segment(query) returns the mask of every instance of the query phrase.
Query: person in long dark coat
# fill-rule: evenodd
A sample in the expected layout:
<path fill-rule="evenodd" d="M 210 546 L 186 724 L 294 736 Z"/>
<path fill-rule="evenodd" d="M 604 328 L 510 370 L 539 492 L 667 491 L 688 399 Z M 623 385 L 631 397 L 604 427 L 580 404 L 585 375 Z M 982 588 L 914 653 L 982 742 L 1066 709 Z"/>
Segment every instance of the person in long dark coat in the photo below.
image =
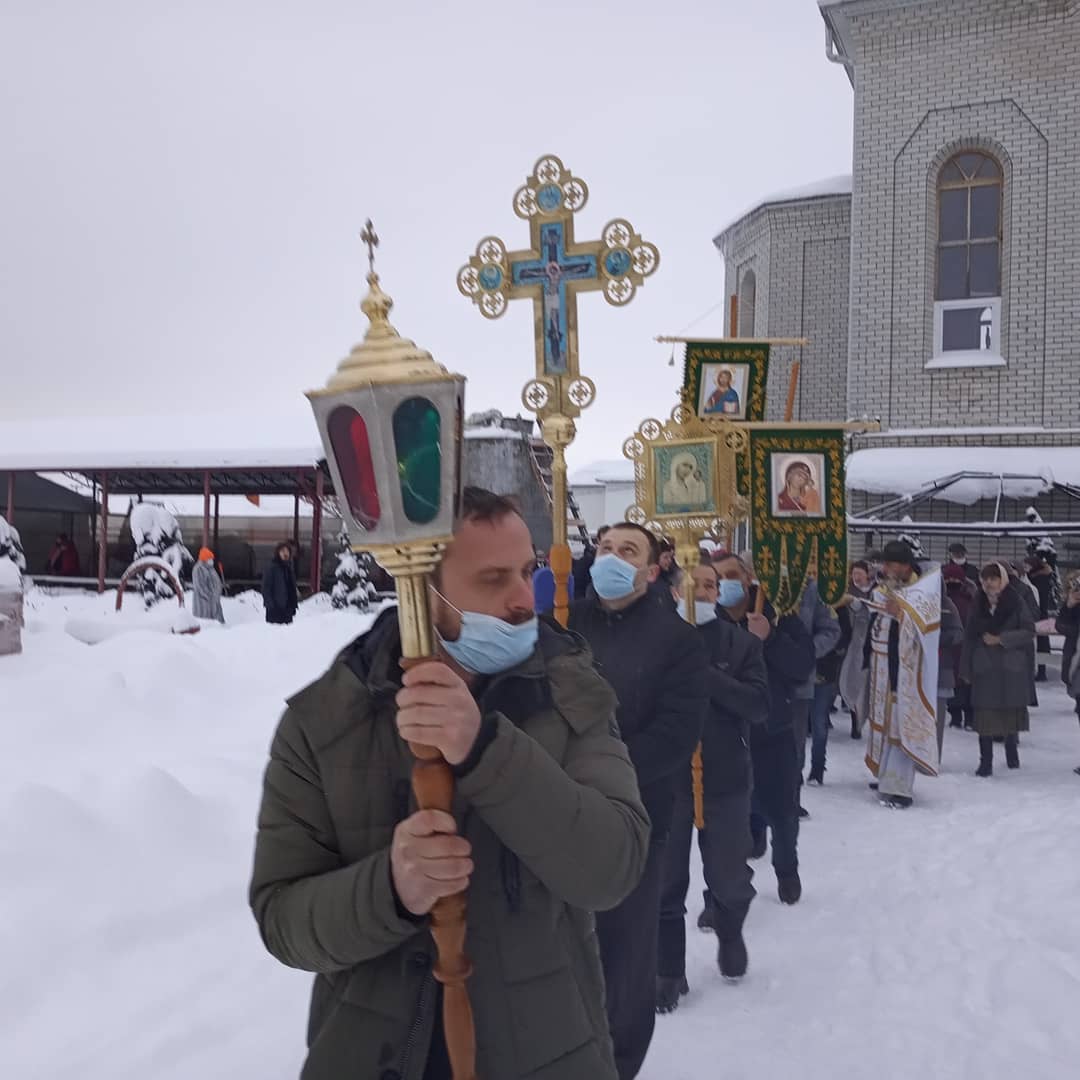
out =
<path fill-rule="evenodd" d="M 1001 564 L 991 563 L 983 567 L 980 576 L 982 589 L 966 628 L 960 675 L 971 686 L 976 728 L 979 736 L 980 763 L 976 776 L 991 777 L 993 770 L 993 739 L 1004 736 L 1007 765 L 1011 770 L 1019 767 L 1018 734 L 1029 729 L 1028 708 L 1033 690 L 1031 656 L 1034 634 L 1034 621 L 1016 587 L 1010 584 L 1007 570 Z"/>
<path fill-rule="evenodd" d="M 291 546 L 283 542 L 277 548 L 273 560 L 264 573 L 262 584 L 262 592 L 265 608 L 266 622 L 270 624 L 291 624 L 298 607 L 298 593 Z"/>
<path fill-rule="evenodd" d="M 1057 616 L 1055 630 L 1064 637 L 1062 657 L 1062 679 L 1070 693 L 1075 696 L 1077 714 L 1080 718 L 1080 693 L 1076 693 L 1080 676 L 1077 671 L 1077 652 L 1080 641 L 1080 575 L 1070 580 L 1066 593 L 1066 600 Z M 1080 776 L 1080 766 L 1074 770 Z"/>
<path fill-rule="evenodd" d="M 1053 617 L 1054 569 L 1038 555 L 1030 555 L 1025 561 L 1028 579 L 1038 594 L 1039 602 L 1039 620 L 1045 620 Z M 1036 682 L 1045 682 L 1047 678 L 1045 657 L 1051 654 L 1050 638 L 1046 635 L 1038 635 L 1036 640 L 1038 659 Z"/>
<path fill-rule="evenodd" d="M 951 562 L 943 567 L 942 573 L 947 595 L 956 608 L 964 628 L 966 629 L 979 589 L 971 581 L 962 566 Z M 949 650 L 949 662 L 952 666 L 955 689 L 949 708 L 951 727 L 974 730 L 974 715 L 971 705 L 970 686 L 960 680 L 960 663 L 963 649 L 962 642 Z"/>

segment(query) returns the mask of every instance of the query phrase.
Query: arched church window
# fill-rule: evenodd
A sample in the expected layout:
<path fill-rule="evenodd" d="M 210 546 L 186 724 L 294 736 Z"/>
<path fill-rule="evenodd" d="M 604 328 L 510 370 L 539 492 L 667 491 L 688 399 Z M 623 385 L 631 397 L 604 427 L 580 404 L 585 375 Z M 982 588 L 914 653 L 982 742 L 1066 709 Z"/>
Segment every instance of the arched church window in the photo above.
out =
<path fill-rule="evenodd" d="M 1002 211 L 1003 173 L 1000 164 L 993 158 L 981 152 L 967 151 L 953 157 L 942 169 L 938 183 L 938 245 L 936 298 L 941 301 L 999 297 L 1001 292 Z"/>
<path fill-rule="evenodd" d="M 755 332 L 756 284 L 756 276 L 753 270 L 746 270 L 742 277 L 738 292 L 738 318 L 737 337 L 753 337 Z"/>
<path fill-rule="evenodd" d="M 968 149 L 951 157 L 940 170 L 936 183 L 937 233 L 934 318 L 934 355 L 928 367 L 989 366 L 1005 364 L 1001 344 L 1003 217 L 1004 172 L 999 161 L 985 152 Z"/>

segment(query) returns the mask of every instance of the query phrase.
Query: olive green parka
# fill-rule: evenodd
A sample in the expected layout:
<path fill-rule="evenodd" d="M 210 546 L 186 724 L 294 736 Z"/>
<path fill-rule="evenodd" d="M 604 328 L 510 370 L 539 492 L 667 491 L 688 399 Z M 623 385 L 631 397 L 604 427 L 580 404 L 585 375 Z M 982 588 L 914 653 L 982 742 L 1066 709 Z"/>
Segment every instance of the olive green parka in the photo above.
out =
<path fill-rule="evenodd" d="M 475 969 L 468 986 L 475 1019 L 479 1080 L 615 1080 L 602 975 L 592 912 L 614 907 L 636 886 L 645 865 L 650 827 L 626 749 L 617 735 L 614 693 L 595 672 L 582 639 L 543 622 L 537 649 L 526 663 L 475 688 L 488 743 L 456 785 L 454 812 L 461 833 L 472 843 L 474 865 L 468 896 L 467 950 Z M 417 810 L 409 787 L 412 758 L 395 725 L 400 653 L 396 613 L 390 613 L 340 655 L 325 675 L 291 699 L 272 743 L 259 819 L 250 901 L 267 949 L 285 965 L 315 973 L 303 1080 L 422 1080 L 440 997 L 431 971 L 436 951 L 425 919 L 413 919 L 397 902 L 390 875 L 390 844 L 396 824 Z"/>

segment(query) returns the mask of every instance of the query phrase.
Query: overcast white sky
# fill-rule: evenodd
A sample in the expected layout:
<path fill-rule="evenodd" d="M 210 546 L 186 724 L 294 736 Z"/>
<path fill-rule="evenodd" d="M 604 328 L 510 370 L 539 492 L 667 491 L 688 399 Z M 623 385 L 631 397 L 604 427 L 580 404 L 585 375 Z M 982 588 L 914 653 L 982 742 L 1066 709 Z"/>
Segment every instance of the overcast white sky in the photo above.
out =
<path fill-rule="evenodd" d="M 244 432 L 306 407 L 300 392 L 321 384 L 365 328 L 359 308 L 367 262 L 357 235 L 370 214 L 382 239 L 378 265 L 400 330 L 469 378 L 468 408 L 518 412 L 520 388 L 534 370 L 530 303 L 519 302 L 492 324 L 456 291 L 455 274 L 483 235 L 500 234 L 511 248 L 525 246 L 529 229 L 512 213 L 511 197 L 542 153 L 553 152 L 590 185 L 591 199 L 575 225 L 580 239 L 593 239 L 609 218 L 623 215 L 662 250 L 662 266 L 627 309 L 611 309 L 597 293 L 580 299 L 581 365 L 598 384 L 599 400 L 582 418 L 571 464 L 612 457 L 643 416 L 670 412 L 678 375 L 653 335 L 679 331 L 722 300 L 723 263 L 710 241 L 719 228 L 769 191 L 851 170 L 851 91 L 843 71 L 825 60 L 823 26 L 815 0 L 548 0 L 541 4 L 420 3 L 415 0 L 215 0 L 0 0 L 0 415 L 232 412 Z M 693 333 L 722 331 L 722 304 Z"/>

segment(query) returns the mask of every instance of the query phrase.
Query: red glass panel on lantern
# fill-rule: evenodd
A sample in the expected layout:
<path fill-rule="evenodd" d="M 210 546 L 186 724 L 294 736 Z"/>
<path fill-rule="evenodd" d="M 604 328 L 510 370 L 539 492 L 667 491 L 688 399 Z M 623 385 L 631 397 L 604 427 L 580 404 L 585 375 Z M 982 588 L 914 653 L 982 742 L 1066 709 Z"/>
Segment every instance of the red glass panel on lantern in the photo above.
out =
<path fill-rule="evenodd" d="M 364 529 L 370 531 L 378 525 L 381 511 L 367 429 L 365 421 L 351 406 L 339 406 L 329 415 L 328 428 L 331 446 L 341 479 L 345 497 L 352 517 Z"/>

